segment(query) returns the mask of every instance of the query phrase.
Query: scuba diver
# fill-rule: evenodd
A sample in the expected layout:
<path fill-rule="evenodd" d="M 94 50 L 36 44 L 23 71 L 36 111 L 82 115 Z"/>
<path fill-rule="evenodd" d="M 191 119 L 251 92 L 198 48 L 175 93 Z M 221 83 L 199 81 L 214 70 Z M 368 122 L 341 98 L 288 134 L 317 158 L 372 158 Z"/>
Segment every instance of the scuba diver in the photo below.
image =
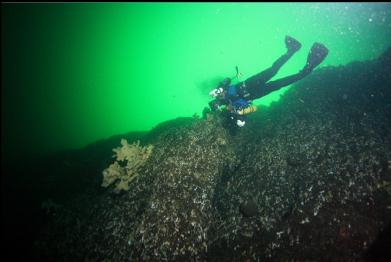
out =
<path fill-rule="evenodd" d="M 289 85 L 303 78 L 311 73 L 313 69 L 319 65 L 324 60 L 328 53 L 328 49 L 321 43 L 314 43 L 308 55 L 304 68 L 297 73 L 274 81 L 269 81 L 272 77 L 276 75 L 279 70 L 301 47 L 301 43 L 297 40 L 290 36 L 285 36 L 285 43 L 287 52 L 275 61 L 271 67 L 245 80 L 234 85 L 231 85 L 231 81 L 235 78 L 240 76 L 237 66 L 236 69 L 236 76 L 232 78 L 226 78 L 213 90 L 209 94 L 216 99 L 208 103 L 212 111 L 218 110 L 222 111 L 221 106 L 225 107 L 225 113 L 228 118 L 235 123 L 236 126 L 241 127 L 245 125 L 245 115 L 250 113 L 256 111 L 256 106 L 252 104 L 252 100 L 260 98 L 267 95 L 272 92 Z"/>

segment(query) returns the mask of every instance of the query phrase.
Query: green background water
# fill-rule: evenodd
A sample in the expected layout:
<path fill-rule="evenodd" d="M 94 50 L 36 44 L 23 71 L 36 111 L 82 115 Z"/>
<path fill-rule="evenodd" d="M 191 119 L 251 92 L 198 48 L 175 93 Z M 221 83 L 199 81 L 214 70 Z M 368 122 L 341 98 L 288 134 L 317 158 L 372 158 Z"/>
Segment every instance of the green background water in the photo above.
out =
<path fill-rule="evenodd" d="M 208 93 L 222 77 L 235 75 L 234 67 L 238 65 L 244 79 L 266 68 L 285 52 L 284 37 L 288 34 L 301 41 L 303 47 L 282 69 L 274 79 L 295 73 L 304 65 L 309 49 L 315 41 L 325 44 L 331 51 L 321 66 L 336 66 L 375 58 L 391 45 L 391 5 L 386 3 L 377 4 L 357 3 L 121 3 L 65 4 L 2 4 L 2 157 L 17 156 L 26 153 L 39 153 L 62 149 L 78 148 L 100 139 L 127 132 L 149 130 L 161 122 L 178 117 L 199 115 L 210 100 Z M 267 105 L 278 99 L 284 89 L 259 100 L 255 103 Z"/>

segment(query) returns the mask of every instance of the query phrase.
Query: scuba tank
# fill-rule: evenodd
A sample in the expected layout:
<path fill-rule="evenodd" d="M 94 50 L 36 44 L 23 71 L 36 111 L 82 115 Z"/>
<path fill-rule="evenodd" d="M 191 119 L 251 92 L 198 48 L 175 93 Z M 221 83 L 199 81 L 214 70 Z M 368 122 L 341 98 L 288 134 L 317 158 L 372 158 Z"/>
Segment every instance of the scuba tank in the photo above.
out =
<path fill-rule="evenodd" d="M 240 115 L 245 115 L 256 111 L 257 109 L 258 108 L 254 105 L 251 105 L 247 107 L 239 110 L 237 110 L 237 113 Z"/>

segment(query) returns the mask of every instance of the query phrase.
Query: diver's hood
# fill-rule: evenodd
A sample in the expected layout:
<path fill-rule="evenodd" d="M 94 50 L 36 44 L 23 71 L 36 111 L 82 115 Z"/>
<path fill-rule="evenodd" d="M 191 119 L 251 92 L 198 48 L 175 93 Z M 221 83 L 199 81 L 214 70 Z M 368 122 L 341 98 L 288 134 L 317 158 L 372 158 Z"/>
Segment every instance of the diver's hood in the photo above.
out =
<path fill-rule="evenodd" d="M 226 78 L 220 82 L 219 87 L 221 87 L 225 89 L 230 85 L 231 81 L 231 79 L 227 77 L 228 78 Z"/>

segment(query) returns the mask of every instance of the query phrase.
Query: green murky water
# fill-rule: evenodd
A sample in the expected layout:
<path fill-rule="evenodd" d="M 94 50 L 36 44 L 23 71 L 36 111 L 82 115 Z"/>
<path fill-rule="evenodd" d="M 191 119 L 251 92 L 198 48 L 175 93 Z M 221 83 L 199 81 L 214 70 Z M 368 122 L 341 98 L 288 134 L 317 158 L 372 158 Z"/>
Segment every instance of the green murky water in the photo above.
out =
<path fill-rule="evenodd" d="M 309 49 L 314 42 L 324 43 L 331 51 L 320 67 L 343 65 L 353 61 L 362 61 L 376 58 L 391 45 L 391 5 L 387 3 L 376 4 L 362 3 L 124 3 L 64 4 L 2 4 L 2 158 L 27 152 L 37 153 L 63 149 L 79 148 L 97 140 L 132 131 L 147 131 L 163 121 L 175 118 L 199 114 L 211 99 L 207 93 L 224 77 L 234 75 L 236 65 L 245 79 L 269 66 L 285 51 L 284 36 L 290 34 L 302 42 L 302 49 L 281 69 L 276 78 L 295 73 L 303 67 Z M 285 88 L 255 102 L 266 106 L 278 99 Z"/>

